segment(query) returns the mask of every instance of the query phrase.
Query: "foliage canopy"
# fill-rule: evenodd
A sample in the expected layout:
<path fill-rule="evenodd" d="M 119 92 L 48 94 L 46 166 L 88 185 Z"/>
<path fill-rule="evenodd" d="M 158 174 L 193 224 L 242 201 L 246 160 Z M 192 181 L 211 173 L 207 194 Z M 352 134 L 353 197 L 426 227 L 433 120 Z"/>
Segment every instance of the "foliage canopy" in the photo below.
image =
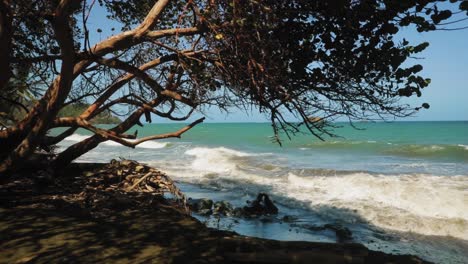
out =
<path fill-rule="evenodd" d="M 94 136 L 71 146 L 52 158 L 56 164 L 66 164 L 108 139 L 132 147 L 147 140 L 177 137 L 204 119 L 198 120 L 176 132 L 137 139 L 135 135 L 125 133 L 143 118 L 150 123 L 152 114 L 177 121 L 187 120 L 193 112 L 212 105 L 226 110 L 230 107 L 248 108 L 254 106 L 270 117 L 275 135 L 282 129 L 288 135 L 298 132 L 303 125 L 316 137 L 331 133 L 327 129 L 336 118 L 344 116 L 356 120 L 407 116 L 422 108 L 429 108 L 428 104 L 415 107 L 400 103 L 400 97 L 421 96 L 422 90 L 430 84 L 430 79 L 420 76 L 421 64 L 409 66 L 409 60 L 427 47 L 428 43 L 412 44 L 396 37 L 401 27 L 414 27 L 418 32 L 461 29 L 468 13 L 468 1 L 450 1 L 449 9 L 440 8 L 440 1 L 420 0 L 401 1 L 385 0 L 286 1 L 268 0 L 208 0 L 204 1 L 138 0 L 112 0 L 84 1 L 60 0 L 15 1 L 5 0 L 0 3 L 0 88 L 3 119 L 11 119 L 15 124 L 1 131 L 0 172 L 15 168 L 20 160 L 28 157 L 37 150 L 58 143 L 80 127 L 95 132 Z M 114 29 L 115 35 L 91 45 L 91 35 L 102 33 L 89 31 L 87 23 L 89 15 L 98 4 L 107 10 L 110 19 L 121 22 L 122 32 Z M 113 128 L 105 130 L 94 126 L 89 121 L 100 114 L 110 112 L 122 116 L 123 120 Z M 77 103 L 88 106 L 78 115 L 63 116 L 63 107 Z M 66 131 L 54 137 L 47 136 L 47 132 L 54 127 L 67 127 Z M 14 115 L 15 111 L 25 111 L 23 119 Z"/>

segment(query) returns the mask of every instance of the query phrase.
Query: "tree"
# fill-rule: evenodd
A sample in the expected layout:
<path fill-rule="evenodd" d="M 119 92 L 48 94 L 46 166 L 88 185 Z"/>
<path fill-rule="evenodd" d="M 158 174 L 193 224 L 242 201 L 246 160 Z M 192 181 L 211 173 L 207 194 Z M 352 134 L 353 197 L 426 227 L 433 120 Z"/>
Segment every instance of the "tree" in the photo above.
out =
<path fill-rule="evenodd" d="M 257 106 L 261 112 L 269 114 L 275 135 L 281 130 L 288 136 L 301 131 L 300 125 L 318 137 L 329 133 L 330 122 L 341 115 L 353 120 L 367 118 L 383 118 L 409 115 L 427 104 L 415 108 L 398 102 L 401 97 L 421 95 L 421 90 L 429 85 L 430 81 L 418 75 L 423 66 L 402 67 L 407 60 L 427 47 L 428 43 L 412 45 L 405 40 L 398 42 L 395 37 L 401 27 L 414 26 L 418 32 L 454 29 L 445 27 L 464 21 L 468 8 L 467 1 L 450 1 L 458 11 L 441 10 L 438 1 L 422 0 L 402 1 L 380 0 L 293 1 L 213 0 L 198 1 L 144 0 L 111 0 L 87 1 L 55 0 L 19 1 L 1 0 L 0 5 L 0 92 L 20 89 L 13 84 L 20 78 L 18 69 L 26 69 L 25 85 L 28 92 L 38 100 L 25 107 L 27 111 L 24 117 L 0 131 L 0 172 L 17 169 L 20 163 L 40 149 L 56 144 L 80 127 L 93 132 L 94 136 L 77 143 L 52 158 L 55 165 L 65 165 L 104 141 L 111 140 L 132 148 L 144 141 L 179 136 L 204 120 L 200 119 L 176 132 L 136 139 L 137 134 L 126 133 L 135 125 L 142 125 L 141 118 L 151 123 L 151 114 L 177 121 L 187 120 L 193 112 L 212 105 L 220 108 Z M 122 31 L 91 46 L 90 35 L 101 32 L 89 32 L 87 25 L 88 16 L 97 3 L 104 6 L 112 18 L 123 24 Z M 129 108 L 123 121 L 110 129 L 102 129 L 90 123 L 92 118 L 104 112 L 121 111 L 123 105 Z M 59 117 L 60 110 L 74 102 L 85 102 L 90 106 L 78 116 Z M 64 133 L 52 137 L 46 132 L 57 127 L 67 127 Z M 21 103 L 17 96 L 0 97 L 1 104 L 7 101 Z M 286 113 L 291 114 L 301 122 L 287 121 Z"/>

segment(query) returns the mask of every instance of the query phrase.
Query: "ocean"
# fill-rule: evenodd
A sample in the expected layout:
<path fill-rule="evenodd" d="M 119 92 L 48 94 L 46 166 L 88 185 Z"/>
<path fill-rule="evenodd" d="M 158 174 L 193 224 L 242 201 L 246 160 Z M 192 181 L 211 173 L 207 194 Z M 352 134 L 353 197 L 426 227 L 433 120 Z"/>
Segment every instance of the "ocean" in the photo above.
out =
<path fill-rule="evenodd" d="M 211 226 L 235 231 L 242 234 L 280 240 L 301 240 L 335 242 L 335 234 L 329 230 L 318 230 L 310 227 L 327 224 L 337 224 L 352 230 L 354 242 L 362 243 L 371 249 L 397 254 L 413 254 L 437 263 L 468 263 L 468 122 L 370 122 L 357 124 L 358 130 L 345 123 L 336 123 L 340 127 L 333 130 L 339 137 L 327 138 L 323 141 L 306 134 L 298 134 L 290 140 L 283 135 L 282 147 L 273 141 L 271 125 L 267 123 L 207 123 L 196 126 L 178 139 L 145 142 L 135 149 L 124 147 L 114 142 L 106 142 L 77 160 L 83 162 L 105 162 L 118 157 L 136 160 L 157 167 L 176 180 L 188 197 L 226 200 L 237 206 L 243 206 L 247 200 L 251 200 L 260 192 L 268 193 L 280 209 L 280 214 L 274 219 L 240 219 L 226 218 L 219 221 L 201 216 L 195 216 Z M 176 130 L 184 124 L 149 124 L 137 128 L 139 137 Z M 91 135 L 81 129 L 60 144 L 61 149 Z M 287 215 L 294 220 L 291 224 L 278 220 Z"/>

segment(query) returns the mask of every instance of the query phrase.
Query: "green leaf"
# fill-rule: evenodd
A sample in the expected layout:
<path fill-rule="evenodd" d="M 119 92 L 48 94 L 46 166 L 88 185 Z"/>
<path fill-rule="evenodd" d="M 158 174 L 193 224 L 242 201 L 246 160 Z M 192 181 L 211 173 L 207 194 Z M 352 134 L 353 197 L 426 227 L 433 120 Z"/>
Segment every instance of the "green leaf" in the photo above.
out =
<path fill-rule="evenodd" d="M 418 64 L 416 65 L 415 65 L 410 68 L 411 72 L 415 73 L 420 72 L 423 68 L 423 66 L 419 64 Z"/>
<path fill-rule="evenodd" d="M 412 52 L 417 53 L 418 53 L 426 49 L 429 45 L 429 43 L 428 42 L 424 42 L 414 47 L 414 50 L 413 48 Z"/>
<path fill-rule="evenodd" d="M 468 1 L 462 1 L 459 6 L 459 9 L 462 10 L 468 11 Z"/>
<path fill-rule="evenodd" d="M 449 10 L 444 10 L 440 12 L 439 15 L 439 19 L 441 20 L 445 20 L 451 17 L 452 16 L 452 12 Z"/>

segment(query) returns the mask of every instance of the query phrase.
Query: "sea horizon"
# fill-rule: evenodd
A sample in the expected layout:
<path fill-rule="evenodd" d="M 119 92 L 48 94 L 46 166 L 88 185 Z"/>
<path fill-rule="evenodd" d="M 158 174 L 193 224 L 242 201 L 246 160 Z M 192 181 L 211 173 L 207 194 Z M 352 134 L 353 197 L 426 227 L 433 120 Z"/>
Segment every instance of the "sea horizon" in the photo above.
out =
<path fill-rule="evenodd" d="M 385 120 L 375 120 L 369 121 L 365 120 L 361 120 L 359 121 L 354 121 L 351 123 L 386 123 L 405 122 L 409 123 L 414 122 L 468 122 L 468 120 L 395 120 L 391 121 Z M 206 120 L 202 123 L 209 124 L 221 124 L 242 123 L 246 123 L 267 124 L 271 124 L 271 122 L 267 121 L 211 121 L 208 119 L 204 119 Z M 143 125 L 149 125 L 154 124 L 152 125 L 161 124 L 189 124 L 190 122 L 191 121 L 186 121 L 178 122 L 163 120 L 158 120 L 155 122 L 150 123 L 146 122 L 142 122 Z M 349 121 L 334 121 L 330 123 L 349 123 Z M 289 121 L 292 123 L 299 123 L 302 121 Z M 192 119 L 196 119 L 198 118 L 194 118 Z"/>

